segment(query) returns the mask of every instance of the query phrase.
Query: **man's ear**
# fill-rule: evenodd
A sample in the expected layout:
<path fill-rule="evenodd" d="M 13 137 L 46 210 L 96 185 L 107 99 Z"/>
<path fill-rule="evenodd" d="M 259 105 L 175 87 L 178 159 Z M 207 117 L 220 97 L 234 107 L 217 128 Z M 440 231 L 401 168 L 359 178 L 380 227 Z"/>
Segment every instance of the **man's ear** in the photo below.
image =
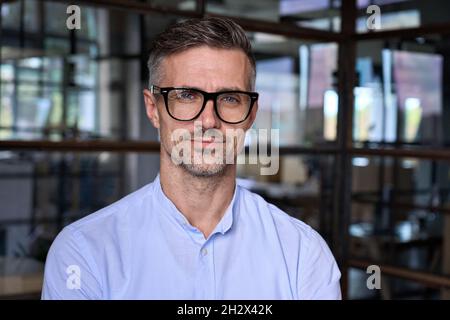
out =
<path fill-rule="evenodd" d="M 147 116 L 155 128 L 159 129 L 160 127 L 160 121 L 158 109 L 156 103 L 156 99 L 154 95 L 147 89 L 146 88 L 143 92 L 146 111 Z"/>

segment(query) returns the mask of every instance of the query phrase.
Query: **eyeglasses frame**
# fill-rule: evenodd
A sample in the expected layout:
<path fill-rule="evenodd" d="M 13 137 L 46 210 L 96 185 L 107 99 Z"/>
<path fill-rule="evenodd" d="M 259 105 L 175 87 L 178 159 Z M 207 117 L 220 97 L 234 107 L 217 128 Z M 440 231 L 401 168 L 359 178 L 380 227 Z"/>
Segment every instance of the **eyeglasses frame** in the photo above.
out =
<path fill-rule="evenodd" d="M 164 99 L 166 109 L 171 118 L 178 121 L 192 121 L 198 118 L 204 110 L 206 105 L 209 100 L 213 100 L 215 112 L 219 119 L 224 122 L 230 124 L 238 124 L 244 122 L 249 116 L 252 110 L 255 103 L 258 99 L 259 95 L 257 92 L 251 92 L 236 90 L 230 90 L 214 92 L 208 92 L 198 89 L 194 88 L 180 87 L 161 87 L 154 85 L 150 85 L 150 92 L 153 94 L 161 94 Z M 169 110 L 168 101 L 168 94 L 173 90 L 190 90 L 201 93 L 203 96 L 203 103 L 202 107 L 198 113 L 194 117 L 190 119 L 179 119 L 173 116 Z M 244 119 L 237 122 L 232 122 L 224 120 L 220 115 L 218 111 L 217 100 L 217 96 L 227 93 L 236 93 L 247 94 L 250 98 L 250 104 L 249 109 Z"/>

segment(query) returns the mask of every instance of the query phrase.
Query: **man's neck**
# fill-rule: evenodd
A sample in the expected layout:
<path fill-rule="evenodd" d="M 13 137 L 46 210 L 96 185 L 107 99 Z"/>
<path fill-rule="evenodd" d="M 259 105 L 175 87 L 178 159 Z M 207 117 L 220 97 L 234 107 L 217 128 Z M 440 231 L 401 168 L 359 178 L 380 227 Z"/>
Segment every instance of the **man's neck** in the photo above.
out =
<path fill-rule="evenodd" d="M 185 216 L 189 223 L 200 230 L 207 239 L 223 216 L 231 201 L 233 196 L 235 185 L 236 170 L 235 166 L 227 166 L 225 174 L 209 177 L 197 177 L 192 175 L 183 168 L 175 165 L 169 160 L 165 162 L 162 157 L 161 161 L 160 178 L 162 189 L 165 194 L 175 205 L 180 212 Z"/>

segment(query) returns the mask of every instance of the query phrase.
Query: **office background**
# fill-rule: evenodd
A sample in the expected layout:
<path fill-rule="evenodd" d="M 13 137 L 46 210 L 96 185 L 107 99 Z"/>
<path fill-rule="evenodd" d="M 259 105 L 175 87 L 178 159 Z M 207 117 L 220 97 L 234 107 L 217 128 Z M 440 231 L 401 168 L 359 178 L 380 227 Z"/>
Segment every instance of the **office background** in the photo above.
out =
<path fill-rule="evenodd" d="M 279 147 L 279 169 L 277 175 L 261 176 L 259 163 L 237 166 L 240 182 L 289 213 L 316 228 L 329 244 L 341 267 L 343 296 L 348 299 L 450 299 L 450 293 L 450 34 L 450 2 L 443 0 L 263 0 L 259 1 L 235 0 L 94 0 L 88 1 L 40 0 L 8 0 L 0 3 L 0 276 L 0 298 L 39 298 L 46 254 L 53 239 L 64 226 L 115 201 L 153 180 L 159 168 L 158 135 L 145 116 L 142 91 L 148 84 L 146 62 L 152 40 L 171 23 L 191 17 L 230 16 L 245 29 L 252 43 L 257 63 L 257 90 L 260 94 L 259 112 L 253 128 L 280 129 L 280 141 L 267 141 Z M 382 267 L 381 290 L 368 290 L 366 267 L 374 264 Z M 67 6 L 77 4 L 81 10 L 81 30 L 69 30 L 66 26 Z M 374 17 L 366 10 L 371 4 L 380 7 L 380 25 L 374 30 L 368 20 Z"/>

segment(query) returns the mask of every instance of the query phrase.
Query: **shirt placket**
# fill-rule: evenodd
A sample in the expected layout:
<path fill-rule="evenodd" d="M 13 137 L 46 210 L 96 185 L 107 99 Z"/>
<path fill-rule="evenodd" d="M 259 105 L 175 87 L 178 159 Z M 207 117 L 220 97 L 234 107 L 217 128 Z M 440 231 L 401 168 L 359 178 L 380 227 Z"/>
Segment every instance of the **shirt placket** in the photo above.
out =
<path fill-rule="evenodd" d="M 196 299 L 215 299 L 215 284 L 214 261 L 214 239 L 210 238 L 201 245 L 199 246 L 198 257 L 198 267 L 196 276 L 195 287 L 195 295 Z"/>

